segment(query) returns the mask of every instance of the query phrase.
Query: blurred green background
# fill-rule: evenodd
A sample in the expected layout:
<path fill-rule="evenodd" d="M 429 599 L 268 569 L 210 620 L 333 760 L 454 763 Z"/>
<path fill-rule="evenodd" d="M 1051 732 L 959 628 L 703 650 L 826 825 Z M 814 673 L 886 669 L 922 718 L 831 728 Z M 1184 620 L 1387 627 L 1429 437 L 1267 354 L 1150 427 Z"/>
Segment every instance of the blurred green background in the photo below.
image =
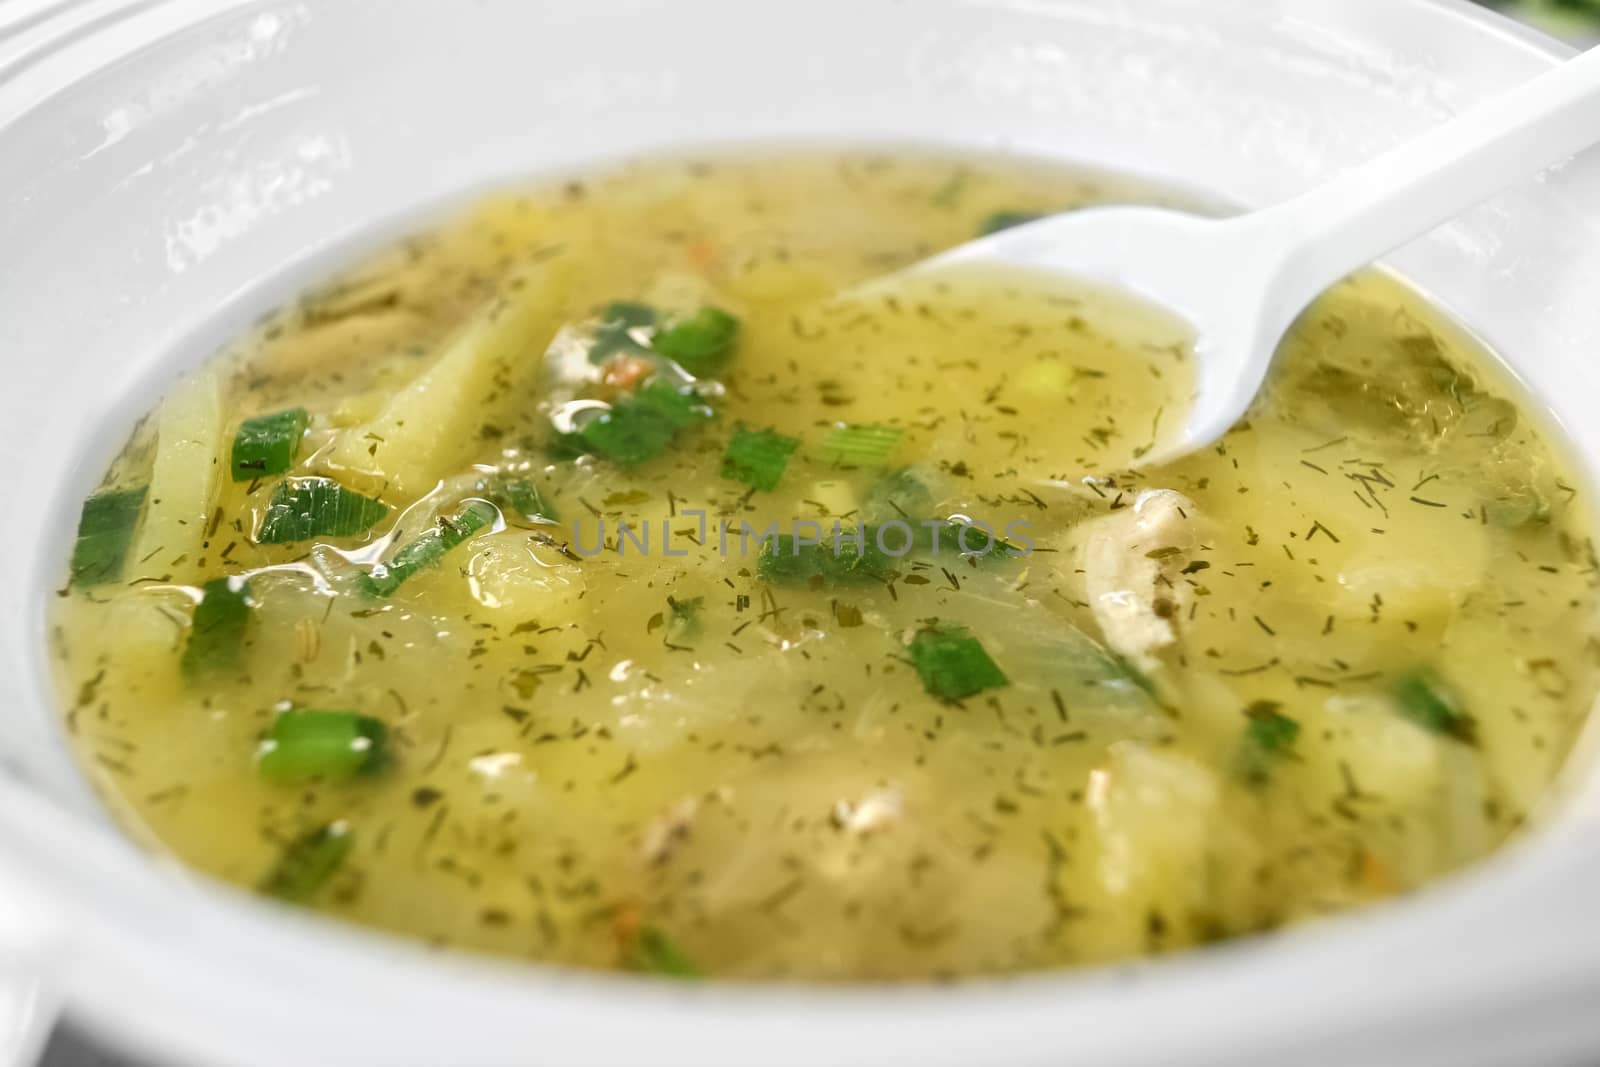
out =
<path fill-rule="evenodd" d="M 1600 35 L 1600 0 L 1480 0 L 1489 6 L 1543 26 L 1556 32 L 1583 39 L 1592 39 Z"/>

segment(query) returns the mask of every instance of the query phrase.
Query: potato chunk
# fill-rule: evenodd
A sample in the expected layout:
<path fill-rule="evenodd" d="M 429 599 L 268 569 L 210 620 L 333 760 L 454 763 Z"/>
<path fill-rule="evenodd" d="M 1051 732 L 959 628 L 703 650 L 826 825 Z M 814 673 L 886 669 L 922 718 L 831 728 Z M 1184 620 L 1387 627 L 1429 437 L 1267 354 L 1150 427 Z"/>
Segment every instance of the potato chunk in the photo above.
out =
<path fill-rule="evenodd" d="M 158 442 L 148 497 L 148 508 L 141 532 L 129 555 L 128 579 L 161 579 L 185 585 L 198 575 L 207 532 L 224 471 L 224 415 L 218 371 L 212 367 L 184 381 L 161 403 L 158 426 Z"/>
<path fill-rule="evenodd" d="M 369 474 L 402 495 L 417 497 L 433 489 L 439 480 L 469 460 L 478 437 L 475 429 L 515 402 L 529 402 L 523 392 L 560 325 L 560 313 L 568 288 L 568 264 L 560 256 L 541 261 L 512 275 L 499 296 L 448 344 L 435 363 L 392 399 L 372 421 L 344 431 L 330 453 L 331 462 L 341 468 Z"/>
<path fill-rule="evenodd" d="M 1112 745 L 1106 762 L 1091 773 L 1087 796 L 1095 850 L 1095 873 L 1085 903 L 1094 914 L 1093 930 L 1087 932 L 1096 956 L 1115 957 L 1158 945 L 1169 947 L 1204 940 L 1223 929 L 1248 928 L 1254 920 L 1250 878 L 1257 856 L 1249 838 L 1231 823 L 1225 809 L 1221 782 L 1215 774 L 1193 759 L 1126 740 Z"/>

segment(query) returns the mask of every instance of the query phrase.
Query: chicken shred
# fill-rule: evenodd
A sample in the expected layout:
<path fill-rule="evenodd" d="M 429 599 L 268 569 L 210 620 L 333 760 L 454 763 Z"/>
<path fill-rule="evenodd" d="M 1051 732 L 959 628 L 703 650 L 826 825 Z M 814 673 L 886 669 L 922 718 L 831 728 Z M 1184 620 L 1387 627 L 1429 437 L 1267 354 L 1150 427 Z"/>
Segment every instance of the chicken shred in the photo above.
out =
<path fill-rule="evenodd" d="M 1147 668 L 1156 663 L 1156 654 L 1178 641 L 1177 623 L 1193 599 L 1192 585 L 1182 575 L 1200 544 L 1198 513 L 1193 502 L 1177 491 L 1160 489 L 1141 492 L 1132 506 L 1084 525 L 1075 536 L 1075 564 L 1082 576 L 1084 592 L 1108 646 L 1134 663 Z"/>

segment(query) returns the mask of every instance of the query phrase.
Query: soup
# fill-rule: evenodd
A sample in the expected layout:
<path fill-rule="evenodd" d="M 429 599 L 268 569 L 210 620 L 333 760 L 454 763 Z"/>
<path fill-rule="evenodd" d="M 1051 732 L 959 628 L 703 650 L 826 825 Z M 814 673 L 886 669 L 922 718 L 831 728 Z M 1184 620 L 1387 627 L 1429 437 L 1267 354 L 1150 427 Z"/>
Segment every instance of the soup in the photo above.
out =
<path fill-rule="evenodd" d="M 109 803 L 134 830 L 199 871 L 297 905 L 450 946 L 575 966 L 686 976 L 871 980 L 965 976 L 1122 960 L 1290 925 L 1399 895 L 1490 854 L 1538 811 L 1595 694 L 1595 561 L 1578 480 L 1481 348 L 1394 281 L 1372 274 L 1344 283 L 1302 319 L 1253 412 L 1218 445 L 1163 467 L 1140 464 L 1181 423 L 1193 375 L 1183 326 L 1111 294 L 1006 273 L 965 271 L 853 288 L 985 230 L 1088 203 L 1161 198 L 1133 184 L 1003 159 L 816 153 L 649 163 L 491 197 L 340 274 L 180 382 L 137 429 L 87 505 L 51 632 L 68 732 Z"/>

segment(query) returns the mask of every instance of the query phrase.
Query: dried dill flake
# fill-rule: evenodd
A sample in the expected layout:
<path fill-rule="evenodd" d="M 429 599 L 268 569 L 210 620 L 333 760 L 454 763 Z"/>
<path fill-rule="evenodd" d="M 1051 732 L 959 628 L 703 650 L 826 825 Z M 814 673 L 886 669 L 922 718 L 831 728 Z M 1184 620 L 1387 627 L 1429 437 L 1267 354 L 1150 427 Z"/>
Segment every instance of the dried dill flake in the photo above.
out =
<path fill-rule="evenodd" d="M 840 602 L 833 602 L 832 611 L 835 620 L 840 627 L 845 629 L 856 628 L 864 625 L 865 618 L 863 613 L 858 607 Z"/>
<path fill-rule="evenodd" d="M 769 429 L 754 431 L 738 426 L 724 456 L 721 473 L 723 478 L 736 481 L 761 491 L 772 491 L 780 483 L 790 458 L 800 445 L 800 439 L 783 435 Z"/>
<path fill-rule="evenodd" d="M 912 663 L 929 694 L 948 700 L 961 700 L 990 689 L 1002 688 L 1009 685 L 1009 680 L 979 642 L 965 628 L 956 626 L 938 626 L 922 630 L 915 637 L 910 647 Z"/>

